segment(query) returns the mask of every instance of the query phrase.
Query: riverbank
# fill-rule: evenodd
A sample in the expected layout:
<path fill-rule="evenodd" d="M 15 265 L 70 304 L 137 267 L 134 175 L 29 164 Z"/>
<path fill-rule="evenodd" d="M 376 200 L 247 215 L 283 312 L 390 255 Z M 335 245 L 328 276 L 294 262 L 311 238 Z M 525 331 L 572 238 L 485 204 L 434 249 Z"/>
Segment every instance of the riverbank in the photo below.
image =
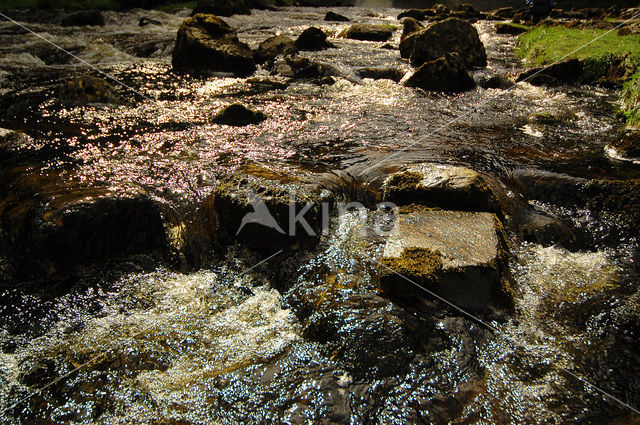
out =
<path fill-rule="evenodd" d="M 591 29 L 576 29 L 559 26 L 539 26 L 518 37 L 516 54 L 527 66 L 544 66 L 566 59 L 579 59 L 584 65 L 584 82 L 608 81 L 614 84 L 618 82 L 622 83 L 621 110 L 624 114 L 629 126 L 636 127 L 640 124 L 640 73 L 638 69 L 640 62 L 640 34 L 619 35 L 617 30 Z M 610 80 L 613 73 L 616 77 L 616 82 Z"/>

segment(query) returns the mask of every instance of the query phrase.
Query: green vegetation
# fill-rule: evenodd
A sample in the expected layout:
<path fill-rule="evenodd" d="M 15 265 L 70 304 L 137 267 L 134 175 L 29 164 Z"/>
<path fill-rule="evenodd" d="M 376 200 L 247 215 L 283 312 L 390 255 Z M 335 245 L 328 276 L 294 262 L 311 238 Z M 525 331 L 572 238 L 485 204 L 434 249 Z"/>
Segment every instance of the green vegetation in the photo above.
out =
<path fill-rule="evenodd" d="M 585 80 L 594 81 L 604 76 L 614 64 L 625 67 L 622 73 L 628 75 L 623 91 L 623 111 L 627 118 L 629 125 L 637 127 L 640 122 L 640 35 L 636 34 L 623 36 L 619 36 L 615 31 L 599 30 L 571 29 L 559 26 L 540 26 L 522 35 L 518 39 L 516 53 L 526 64 L 533 66 L 547 65 L 567 57 L 580 59 L 584 62 L 585 70 Z"/>
<path fill-rule="evenodd" d="M 79 10 L 86 9 L 109 10 L 116 10 L 136 8 L 156 8 L 166 10 L 178 10 L 184 7 L 193 7 L 196 2 L 185 2 L 182 0 L 2 0 L 0 10 L 21 9 L 56 9 Z"/>

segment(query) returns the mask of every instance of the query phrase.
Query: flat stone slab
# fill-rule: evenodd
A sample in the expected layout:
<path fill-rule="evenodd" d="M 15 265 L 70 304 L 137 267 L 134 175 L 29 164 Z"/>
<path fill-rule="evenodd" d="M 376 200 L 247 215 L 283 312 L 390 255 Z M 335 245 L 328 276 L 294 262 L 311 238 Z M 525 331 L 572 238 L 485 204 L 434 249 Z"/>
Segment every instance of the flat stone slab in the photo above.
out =
<path fill-rule="evenodd" d="M 502 307 L 510 304 L 511 295 L 506 243 L 501 225 L 494 213 L 433 210 L 424 208 L 415 208 L 399 215 L 384 247 L 381 270 L 381 286 L 390 296 L 431 297 L 427 292 L 422 291 L 393 272 L 399 273 L 460 307 L 476 311 L 485 311 L 494 307 Z"/>

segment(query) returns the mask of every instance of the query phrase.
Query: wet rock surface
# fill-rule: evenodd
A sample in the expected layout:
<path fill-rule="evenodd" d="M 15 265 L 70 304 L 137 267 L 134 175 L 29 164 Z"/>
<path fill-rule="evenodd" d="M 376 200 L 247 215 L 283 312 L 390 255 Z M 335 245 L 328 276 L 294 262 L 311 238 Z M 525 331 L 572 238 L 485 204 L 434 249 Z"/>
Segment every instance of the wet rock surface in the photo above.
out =
<path fill-rule="evenodd" d="M 309 27 L 302 32 L 295 42 L 295 46 L 298 50 L 309 51 L 316 51 L 325 49 L 335 47 L 334 45 L 327 40 L 327 35 L 320 29 L 316 27 Z"/>
<path fill-rule="evenodd" d="M 349 18 L 343 15 L 330 11 L 328 12 L 327 12 L 324 19 L 325 21 L 334 22 L 349 22 L 350 20 Z"/>
<path fill-rule="evenodd" d="M 244 76 L 251 74 L 256 70 L 252 52 L 247 45 L 239 41 L 235 31 L 225 22 L 213 15 L 199 14 L 184 21 L 179 30 L 172 60 L 174 69 L 185 72 L 228 72 Z"/>
<path fill-rule="evenodd" d="M 286 56 L 294 55 L 299 51 L 292 39 L 286 36 L 279 35 L 281 36 L 274 36 L 267 39 L 261 43 L 255 53 L 256 61 L 258 63 L 263 63 L 275 60 L 275 58 L 281 55 Z"/>
<path fill-rule="evenodd" d="M 447 55 L 435 60 L 424 63 L 409 77 L 405 83 L 406 87 L 415 87 L 430 91 L 455 92 L 463 92 L 475 88 L 475 82 L 466 69 L 458 54 L 447 54 Z"/>
<path fill-rule="evenodd" d="M 420 66 L 426 62 L 433 61 L 449 53 L 458 53 L 465 67 L 486 67 L 486 52 L 484 46 L 480 40 L 476 29 L 467 22 L 456 18 L 451 18 L 443 21 L 434 23 L 422 30 L 408 36 L 401 42 L 400 49 L 403 58 L 409 58 L 414 66 Z"/>
<path fill-rule="evenodd" d="M 340 34 L 341 37 L 355 40 L 368 41 L 387 41 L 392 37 L 394 29 L 388 25 L 370 24 L 354 24 Z"/>
<path fill-rule="evenodd" d="M 356 74 L 362 78 L 381 79 L 388 79 L 393 81 L 398 82 L 403 78 L 405 74 L 402 70 L 394 68 L 381 68 L 372 67 L 368 68 L 362 68 L 355 70 Z"/>
<path fill-rule="evenodd" d="M 516 81 L 526 81 L 533 85 L 540 86 L 556 86 L 562 84 L 580 84 L 584 78 L 584 65 L 579 59 L 570 59 L 552 65 L 548 67 L 540 68 L 534 68 L 519 75 Z"/>
<path fill-rule="evenodd" d="M 409 68 L 381 43 L 335 41 L 340 47 L 267 60 L 254 78 L 238 78 L 227 70 L 210 77 L 172 73 L 169 63 L 176 32 L 188 12 L 133 11 L 105 13 L 106 27 L 59 29 L 62 12 L 17 14 L 80 57 L 149 97 L 135 96 L 107 79 L 113 92 L 78 84 L 63 103 L 59 88 L 78 77 L 78 65 L 59 57 L 10 25 L 0 26 L 0 124 L 24 133 L 0 130 L 0 179 L 0 254 L 0 410 L 1 422 L 12 424 L 91 423 L 497 423 L 638 422 L 630 413 L 556 368 L 558 364 L 633 405 L 637 405 L 637 354 L 637 246 L 635 164 L 607 158 L 604 147 L 621 134 L 622 124 L 613 118 L 616 93 L 607 87 L 556 86 L 552 91 L 521 84 L 509 91 L 481 90 L 451 95 L 428 93 L 369 78 Z M 303 29 L 320 24 L 327 9 L 292 8 L 234 16 L 227 20 L 240 40 L 253 48 L 273 36 L 296 37 Z M 364 206 L 339 214 L 331 207 L 327 234 L 309 236 L 298 220 L 295 237 L 288 236 L 291 190 L 297 193 L 296 214 L 310 203 L 360 201 Z M 513 37 L 496 36 L 493 23 L 480 20 L 475 24 L 488 53 L 489 70 L 475 72 L 476 80 L 491 75 L 510 77 L 521 68 L 513 56 Z M 494 330 L 402 279 L 392 283 L 380 265 L 391 237 L 417 245 L 387 262 L 448 297 L 473 292 L 461 300 Z M 213 123 L 212 116 L 237 102 L 270 116 L 258 125 L 232 126 Z M 394 24 L 398 9 L 334 9 L 359 23 Z M 425 23 L 459 16 L 470 22 L 482 15 L 469 8 L 438 7 L 425 10 Z M 259 193 L 274 220 L 264 224 L 247 194 Z M 510 260 L 493 263 L 495 239 L 509 243 Z M 394 215 L 375 203 L 392 199 L 402 206 L 394 234 Z M 315 231 L 324 214 L 314 206 L 303 215 Z M 508 270 L 512 298 L 502 288 L 492 292 Z M 143 16 L 159 20 L 163 25 L 137 26 Z M 326 24 L 331 36 L 346 25 Z M 22 397 L 61 378 L 27 400 Z M 108 101 L 112 94 L 128 101 Z M 567 173 L 544 175 L 545 169 Z"/>
<path fill-rule="evenodd" d="M 431 290 L 461 308 L 476 311 L 487 311 L 494 307 L 508 307 L 513 301 L 505 239 L 501 225 L 495 215 L 487 213 L 470 213 L 451 211 L 438 211 L 426 209 L 414 209 L 399 215 L 396 223 L 387 240 L 383 253 L 380 270 L 380 282 L 384 292 L 391 298 L 409 301 L 429 297 L 416 284 Z"/>
<path fill-rule="evenodd" d="M 262 112 L 258 112 L 247 109 L 246 107 L 240 104 L 234 104 L 225 108 L 212 119 L 213 123 L 234 126 L 244 126 L 252 124 L 258 124 L 267 118 Z"/>
<path fill-rule="evenodd" d="M 209 197 L 206 203 L 216 225 L 219 239 L 224 243 L 238 242 L 263 252 L 275 253 L 279 249 L 310 248 L 319 242 L 323 227 L 323 203 L 331 203 L 330 194 L 319 187 L 307 186 L 293 176 L 267 172 L 265 176 L 259 175 L 235 176 L 221 183 Z"/>
<path fill-rule="evenodd" d="M 527 28 L 522 27 L 511 23 L 496 23 L 496 32 L 499 34 L 518 35 L 527 32 Z"/>

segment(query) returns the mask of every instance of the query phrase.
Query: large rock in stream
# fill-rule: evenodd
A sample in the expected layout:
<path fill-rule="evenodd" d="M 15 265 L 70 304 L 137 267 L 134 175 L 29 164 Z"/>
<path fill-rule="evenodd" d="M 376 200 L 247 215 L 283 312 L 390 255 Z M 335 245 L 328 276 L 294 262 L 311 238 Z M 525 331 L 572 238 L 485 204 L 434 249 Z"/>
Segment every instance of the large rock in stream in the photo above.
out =
<path fill-rule="evenodd" d="M 475 81 L 468 72 L 457 54 L 448 54 L 435 60 L 424 63 L 409 77 L 405 83 L 406 87 L 412 87 L 421 88 L 428 91 L 438 91 L 451 93 L 468 91 L 475 88 Z"/>
<path fill-rule="evenodd" d="M 566 248 L 573 248 L 577 240 L 572 227 L 555 218 L 537 211 L 528 204 L 520 194 L 513 191 L 501 181 L 489 175 L 465 167 L 431 163 L 420 163 L 403 168 L 389 176 L 383 184 L 383 199 L 401 206 L 414 204 L 459 211 L 487 212 L 493 213 L 502 220 L 509 229 L 515 231 L 522 239 L 545 245 L 558 244 Z"/>
<path fill-rule="evenodd" d="M 309 184 L 294 176 L 256 167 L 245 169 L 245 177 L 239 174 L 232 176 L 221 182 L 205 202 L 207 209 L 212 215 L 212 219 L 216 224 L 217 234 L 223 244 L 239 243 L 261 252 L 274 253 L 280 249 L 299 248 L 309 248 L 318 243 L 323 230 L 323 223 L 328 223 L 328 218 L 331 202 L 330 193 L 317 185 Z"/>
<path fill-rule="evenodd" d="M 432 291 L 449 302 L 463 309 L 475 312 L 489 312 L 493 309 L 511 308 L 512 304 L 511 276 L 508 266 L 508 252 L 502 225 L 494 214 L 435 210 L 423 208 L 409 208 L 399 215 L 395 225 L 385 244 L 380 266 L 380 282 L 383 292 L 392 298 L 404 303 L 413 303 L 417 300 L 432 298 L 430 294 L 419 287 Z"/>
<path fill-rule="evenodd" d="M 172 63 L 175 70 L 183 72 L 226 72 L 235 74 L 239 76 L 246 76 L 252 74 L 256 68 L 252 50 L 244 43 L 240 42 L 235 31 L 223 20 L 213 15 L 199 14 L 185 20 L 179 28 L 176 43 L 173 54 Z"/>
<path fill-rule="evenodd" d="M 292 39 L 286 36 L 281 35 L 277 35 L 264 40 L 258 47 L 255 53 L 256 62 L 261 64 L 266 62 L 270 62 L 274 60 L 279 56 L 293 56 L 299 51 Z"/>
<path fill-rule="evenodd" d="M 401 57 L 409 58 L 414 66 L 419 66 L 427 62 L 435 60 L 449 53 L 458 53 L 465 67 L 484 67 L 487 63 L 487 58 L 485 48 L 479 37 L 478 32 L 472 25 L 465 21 L 457 18 L 451 18 L 432 24 L 422 30 L 409 35 L 400 44 Z"/>
<path fill-rule="evenodd" d="M 340 37 L 356 40 L 367 41 L 388 41 L 392 36 L 395 28 L 389 25 L 375 24 L 354 24 L 339 34 Z"/>

